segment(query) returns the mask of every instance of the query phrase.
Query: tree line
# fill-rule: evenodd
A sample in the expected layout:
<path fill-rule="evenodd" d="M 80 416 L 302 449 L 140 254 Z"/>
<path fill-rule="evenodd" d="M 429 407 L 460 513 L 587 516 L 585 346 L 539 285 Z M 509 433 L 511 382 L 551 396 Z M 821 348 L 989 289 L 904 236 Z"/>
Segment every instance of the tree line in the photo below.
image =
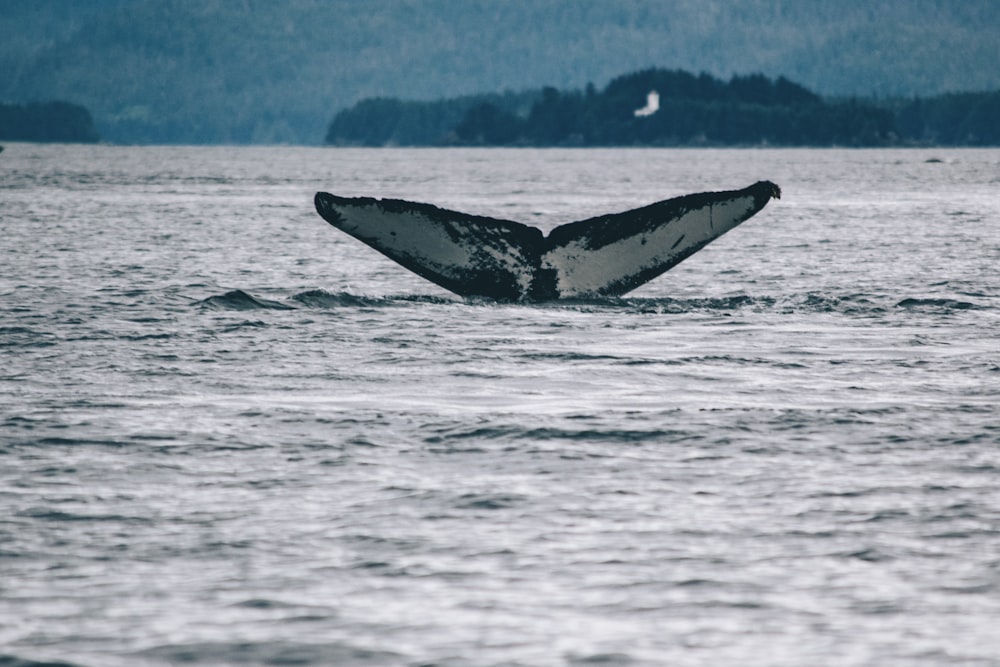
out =
<path fill-rule="evenodd" d="M 100 136 L 95 126 L 90 112 L 82 106 L 62 101 L 40 103 L 33 103 L 22 105 L 0 103 L 0 140 L 15 141 L 38 142 L 93 143 L 100 140 Z"/>
<path fill-rule="evenodd" d="M 470 96 L 425 102 L 383 98 L 365 99 L 335 115 L 324 140 L 328 145 L 549 146 L 690 146 L 757 145 L 793 146 L 1000 145 L 1000 92 L 956 94 L 906 100 L 827 99 L 783 77 L 772 79 L 759 74 L 733 77 L 728 82 L 709 75 L 653 68 L 620 76 L 598 91 L 591 83 L 583 90 L 561 91 L 549 86 L 539 91 Z M 655 108 L 644 108 L 651 93 L 658 95 Z"/>

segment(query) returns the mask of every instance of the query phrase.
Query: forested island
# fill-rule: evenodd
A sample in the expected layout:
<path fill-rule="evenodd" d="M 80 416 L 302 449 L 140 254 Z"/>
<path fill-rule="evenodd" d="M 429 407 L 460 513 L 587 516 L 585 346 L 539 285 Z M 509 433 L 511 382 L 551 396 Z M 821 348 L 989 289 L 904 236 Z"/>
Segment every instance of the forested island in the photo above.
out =
<path fill-rule="evenodd" d="M 759 74 L 732 77 L 728 82 L 704 73 L 697 75 L 681 70 L 649 69 L 616 77 L 601 91 L 590 84 L 583 90 L 562 91 L 549 87 L 536 91 L 468 96 L 432 101 L 408 101 L 390 98 L 368 98 L 338 113 L 331 122 L 324 142 L 329 145 L 398 146 L 842 146 L 864 147 L 917 145 L 1000 146 L 1000 92 L 954 94 L 899 100 L 825 98 L 783 77 L 772 79 Z"/>
<path fill-rule="evenodd" d="M 93 143 L 99 141 L 100 137 L 89 111 L 81 106 L 63 101 L 44 102 L 21 105 L 0 103 L 0 140 L 33 142 Z"/>

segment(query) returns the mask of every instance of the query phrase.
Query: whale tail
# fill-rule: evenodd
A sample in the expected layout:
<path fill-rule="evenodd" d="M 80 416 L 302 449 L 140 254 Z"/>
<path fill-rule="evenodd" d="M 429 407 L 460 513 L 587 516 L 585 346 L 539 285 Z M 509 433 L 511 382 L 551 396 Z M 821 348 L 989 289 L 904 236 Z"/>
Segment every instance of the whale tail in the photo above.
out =
<path fill-rule="evenodd" d="M 741 190 L 692 194 L 662 201 L 629 211 L 573 222 L 554 228 L 546 238 L 539 229 L 513 221 L 471 215 L 426 204 L 392 199 L 346 198 L 319 191 L 315 196 L 316 210 L 327 222 L 370 246 L 419 275 L 461 296 L 480 296 L 505 301 L 534 301 L 577 297 L 621 295 L 662 274 L 715 239 L 756 214 L 773 198 L 780 198 L 780 187 L 768 181 L 761 181 Z"/>

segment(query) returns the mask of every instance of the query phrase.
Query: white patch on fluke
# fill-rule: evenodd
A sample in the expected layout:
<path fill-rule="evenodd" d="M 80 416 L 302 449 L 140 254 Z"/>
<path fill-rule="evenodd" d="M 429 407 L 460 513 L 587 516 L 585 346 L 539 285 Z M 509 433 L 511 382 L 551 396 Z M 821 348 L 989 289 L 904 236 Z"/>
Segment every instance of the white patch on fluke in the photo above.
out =
<path fill-rule="evenodd" d="M 753 197 L 749 196 L 689 211 L 666 225 L 632 236 L 628 236 L 595 250 L 586 249 L 584 242 L 575 241 L 565 246 L 554 248 L 542 256 L 542 267 L 556 270 L 558 293 L 565 298 L 600 294 L 609 285 L 625 276 L 664 265 L 672 265 L 691 252 L 738 225 L 753 207 Z"/>
<path fill-rule="evenodd" d="M 376 244 L 388 251 L 421 259 L 427 263 L 441 268 L 464 267 L 472 265 L 472 245 L 453 243 L 446 232 L 441 226 L 429 224 L 429 218 L 418 213 L 400 213 L 388 212 L 375 207 L 354 210 L 346 219 L 340 228 L 349 234 L 368 243 Z"/>

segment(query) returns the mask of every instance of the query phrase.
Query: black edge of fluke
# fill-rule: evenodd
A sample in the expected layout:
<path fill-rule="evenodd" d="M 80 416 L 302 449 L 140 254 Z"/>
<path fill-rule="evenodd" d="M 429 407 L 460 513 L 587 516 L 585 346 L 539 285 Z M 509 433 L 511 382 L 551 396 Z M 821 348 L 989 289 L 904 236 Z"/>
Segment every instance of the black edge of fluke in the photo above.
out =
<path fill-rule="evenodd" d="M 334 207 L 336 200 L 342 199 L 325 192 L 317 192 L 314 197 L 314 204 L 318 213 L 326 220 L 332 224 L 342 219 L 340 215 Z"/>
<path fill-rule="evenodd" d="M 770 181 L 765 180 L 763 181 L 758 181 L 753 187 L 761 188 L 765 190 L 765 198 L 761 205 L 765 205 L 770 198 L 781 199 L 782 193 L 780 187 L 776 184 Z"/>
<path fill-rule="evenodd" d="M 571 298 L 620 296 L 660 275 L 762 210 L 771 199 L 781 199 L 781 187 L 765 179 L 743 189 L 683 195 L 619 213 L 602 215 L 558 226 L 545 236 L 538 229 L 521 223 L 452 211 L 423 203 L 366 197 L 342 197 L 319 191 L 314 196 L 315 209 L 324 220 L 426 279 L 464 297 L 484 297 L 501 301 L 542 301 Z"/>

